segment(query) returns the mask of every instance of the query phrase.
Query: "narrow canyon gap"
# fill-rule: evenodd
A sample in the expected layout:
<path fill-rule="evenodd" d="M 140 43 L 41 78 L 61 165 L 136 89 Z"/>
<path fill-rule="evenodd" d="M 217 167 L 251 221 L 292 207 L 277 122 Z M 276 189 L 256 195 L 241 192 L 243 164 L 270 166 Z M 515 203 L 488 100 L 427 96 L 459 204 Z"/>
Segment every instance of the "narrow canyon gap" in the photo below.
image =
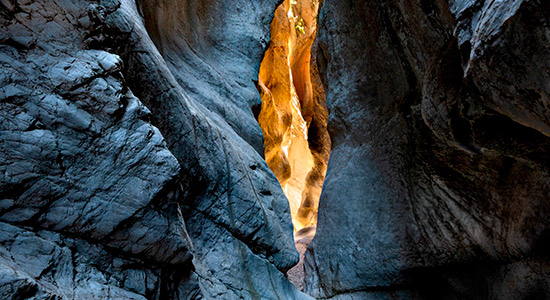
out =
<path fill-rule="evenodd" d="M 469 0 L 322 1 L 318 0 L 93 0 L 1 0 L 0 5 L 0 255 L 0 299 L 273 300 L 509 300 L 550 299 L 550 97 L 550 0 L 473 1 Z"/>
<path fill-rule="evenodd" d="M 264 135 L 265 151 L 265 159 L 279 181 L 289 201 L 296 240 L 313 237 L 316 228 L 318 204 L 330 151 L 330 138 L 327 131 L 328 110 L 324 93 L 315 63 L 311 61 L 311 51 L 317 30 L 317 17 L 321 4 L 319 0 L 285 0 L 277 9 L 271 25 L 271 43 L 261 64 L 258 82 L 262 103 L 258 120 Z"/>
<path fill-rule="evenodd" d="M 330 151 L 330 139 L 327 128 L 328 109 L 316 62 L 311 56 L 317 30 L 317 16 L 322 3 L 318 0 L 286 0 L 276 9 L 271 26 L 271 41 L 260 66 L 258 86 L 262 102 L 258 120 L 264 136 L 266 162 L 276 176 L 289 202 L 294 230 L 296 247 L 300 254 L 300 263 L 287 273 L 288 278 L 301 290 L 304 285 L 304 272 L 303 263 L 305 251 L 316 231 L 318 206 Z"/>

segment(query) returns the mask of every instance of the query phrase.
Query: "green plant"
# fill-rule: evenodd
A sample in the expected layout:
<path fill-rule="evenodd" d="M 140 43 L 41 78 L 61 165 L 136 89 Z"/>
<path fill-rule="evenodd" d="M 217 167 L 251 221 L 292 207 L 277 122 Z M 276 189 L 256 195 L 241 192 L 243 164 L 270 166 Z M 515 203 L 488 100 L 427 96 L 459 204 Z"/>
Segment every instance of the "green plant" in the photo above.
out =
<path fill-rule="evenodd" d="M 299 33 L 304 34 L 305 34 L 305 27 L 304 22 L 302 18 L 300 18 L 295 24 L 295 28 Z"/>

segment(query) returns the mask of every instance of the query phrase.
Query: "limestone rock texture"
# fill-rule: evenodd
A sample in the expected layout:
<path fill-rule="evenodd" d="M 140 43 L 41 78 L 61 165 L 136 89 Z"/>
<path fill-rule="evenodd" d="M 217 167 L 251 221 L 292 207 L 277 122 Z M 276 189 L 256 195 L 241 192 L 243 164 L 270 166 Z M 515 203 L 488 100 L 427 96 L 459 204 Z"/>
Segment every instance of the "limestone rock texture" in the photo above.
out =
<path fill-rule="evenodd" d="M 550 262 L 548 258 L 550 223 L 550 98 L 550 2 L 539 0 L 506 0 L 492 1 L 448 0 L 344 1 L 326 0 L 320 14 L 316 58 L 326 91 L 330 112 L 328 126 L 332 141 L 332 149 L 319 206 L 317 233 L 305 254 L 306 293 L 322 299 L 550 299 Z"/>
<path fill-rule="evenodd" d="M 310 299 L 287 280 L 284 273 L 298 261 L 288 203 L 279 184 L 263 158 L 263 136 L 251 108 L 260 102 L 256 86 L 260 61 L 269 41 L 269 25 L 278 2 L 273 0 L 247 0 L 225 1 L 203 0 L 159 1 L 106 0 L 88 1 L 57 0 L 1 0 L 0 5 L 0 261 L 0 299 Z"/>
<path fill-rule="evenodd" d="M 550 299 L 550 2 L 543 0 L 299 0 L 0 0 L 0 299 L 145 299 L 149 300 L 248 299 L 370 299 L 505 300 Z M 257 119 L 263 95 L 277 89 L 259 78 L 261 61 L 269 57 L 270 27 L 279 5 L 322 8 L 318 18 L 311 14 L 301 20 L 281 15 L 282 24 L 292 19 L 288 33 L 308 35 L 280 48 L 287 55 L 286 76 L 291 78 L 304 122 L 309 126 L 307 146 L 318 172 L 308 172 L 304 180 L 315 188 L 302 195 L 304 224 L 317 221 L 317 231 L 304 256 L 304 294 L 284 274 L 298 263 L 289 203 L 275 174 L 265 161 L 264 137 Z M 317 197 L 326 165 L 327 170 L 316 218 L 317 205 L 309 200 Z"/>

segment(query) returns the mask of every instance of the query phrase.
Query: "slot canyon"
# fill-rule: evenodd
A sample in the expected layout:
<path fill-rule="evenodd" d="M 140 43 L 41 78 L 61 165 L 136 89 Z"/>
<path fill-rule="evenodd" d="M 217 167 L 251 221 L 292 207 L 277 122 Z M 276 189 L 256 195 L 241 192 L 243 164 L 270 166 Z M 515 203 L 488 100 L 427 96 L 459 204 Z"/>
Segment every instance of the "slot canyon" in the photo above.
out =
<path fill-rule="evenodd" d="M 234 299 L 299 300 L 550 300 L 550 2 L 541 0 L 323 0 L 0 0 L 0 271 L 0 299 L 22 300 L 117 299 L 164 300 Z"/>
<path fill-rule="evenodd" d="M 330 138 L 326 129 L 328 114 L 324 92 L 317 72 L 310 70 L 311 58 L 311 49 L 316 33 L 319 4 L 318 0 L 286 0 L 276 10 L 271 26 L 271 43 L 266 52 L 260 68 L 258 84 L 262 103 L 259 115 L 259 124 L 263 131 L 266 162 L 278 179 L 289 201 L 291 214 L 294 226 L 296 232 L 308 232 L 312 235 L 315 231 L 318 202 L 325 175 L 330 149 Z"/>
<path fill-rule="evenodd" d="M 259 70 L 258 88 L 261 98 L 261 107 L 258 118 L 259 124 L 263 132 L 266 162 L 277 178 L 289 202 L 294 231 L 294 240 L 300 255 L 300 263 L 287 273 L 288 277 L 300 290 L 304 285 L 303 263 L 305 251 L 316 231 L 318 204 L 330 151 L 330 139 L 327 129 L 328 112 L 324 92 L 315 63 L 311 63 L 311 51 L 317 29 L 317 18 L 320 5 L 319 0 L 286 0 L 276 9 L 270 28 L 270 46 L 266 51 Z"/>

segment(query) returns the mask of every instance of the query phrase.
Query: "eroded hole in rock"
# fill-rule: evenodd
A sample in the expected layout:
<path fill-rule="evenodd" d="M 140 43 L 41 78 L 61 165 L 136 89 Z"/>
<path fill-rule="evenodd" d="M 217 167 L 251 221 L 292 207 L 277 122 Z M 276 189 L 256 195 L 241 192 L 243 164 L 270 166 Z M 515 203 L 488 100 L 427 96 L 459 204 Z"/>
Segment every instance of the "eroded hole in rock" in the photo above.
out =
<path fill-rule="evenodd" d="M 289 201 L 297 246 L 301 256 L 300 264 L 289 272 L 290 279 L 301 289 L 303 275 L 302 258 L 308 243 L 313 237 L 316 230 L 318 205 L 330 150 L 330 138 L 326 129 L 328 114 L 325 97 L 316 66 L 311 55 L 317 29 L 317 16 L 321 5 L 320 0 L 285 0 L 276 10 L 271 26 L 271 43 L 261 64 L 258 83 L 262 102 L 258 120 L 264 134 L 265 156 L 267 163 L 278 179 Z"/>

